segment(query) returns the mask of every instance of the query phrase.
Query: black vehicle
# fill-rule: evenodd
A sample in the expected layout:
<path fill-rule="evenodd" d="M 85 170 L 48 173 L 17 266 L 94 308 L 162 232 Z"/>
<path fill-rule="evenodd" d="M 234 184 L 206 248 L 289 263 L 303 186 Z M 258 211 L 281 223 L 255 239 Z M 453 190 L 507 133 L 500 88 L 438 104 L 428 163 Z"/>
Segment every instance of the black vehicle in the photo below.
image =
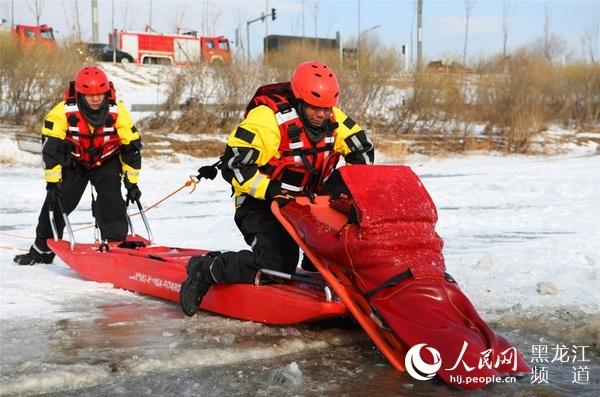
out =
<path fill-rule="evenodd" d="M 116 55 L 114 48 L 107 44 L 101 43 L 78 43 L 78 49 L 79 53 L 85 56 L 88 56 L 98 61 L 111 62 L 113 61 L 113 55 L 116 62 L 123 63 L 133 63 L 134 61 L 133 57 L 129 53 L 116 49 Z"/>

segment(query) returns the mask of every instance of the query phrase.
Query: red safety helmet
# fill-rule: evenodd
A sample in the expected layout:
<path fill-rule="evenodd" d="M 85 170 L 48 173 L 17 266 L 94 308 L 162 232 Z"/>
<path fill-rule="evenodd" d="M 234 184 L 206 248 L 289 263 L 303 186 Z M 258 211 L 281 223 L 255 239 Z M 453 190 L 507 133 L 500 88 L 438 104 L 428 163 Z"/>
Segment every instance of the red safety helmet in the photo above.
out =
<path fill-rule="evenodd" d="M 293 73 L 291 80 L 291 86 L 294 96 L 313 106 L 329 108 L 337 105 L 339 98 L 339 85 L 336 77 L 333 71 L 326 65 L 317 61 L 307 61 L 298 65 Z"/>
<path fill-rule="evenodd" d="M 104 94 L 110 90 L 109 80 L 103 70 L 96 66 L 85 66 L 80 69 L 75 78 L 75 88 L 77 92 L 86 95 L 93 95 Z"/>

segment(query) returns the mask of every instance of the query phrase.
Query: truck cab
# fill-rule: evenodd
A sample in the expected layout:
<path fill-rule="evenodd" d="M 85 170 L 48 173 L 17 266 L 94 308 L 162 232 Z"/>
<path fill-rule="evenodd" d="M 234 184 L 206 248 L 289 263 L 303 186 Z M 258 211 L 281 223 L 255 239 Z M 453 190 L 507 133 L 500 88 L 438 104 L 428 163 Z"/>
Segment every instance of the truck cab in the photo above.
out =
<path fill-rule="evenodd" d="M 201 44 L 202 58 L 206 64 L 214 66 L 222 66 L 231 64 L 231 54 L 229 40 L 223 36 L 219 36 L 217 37 L 201 37 Z"/>
<path fill-rule="evenodd" d="M 32 45 L 43 45 L 49 48 L 56 48 L 56 44 L 52 28 L 47 25 L 41 25 L 37 26 L 31 25 L 15 25 L 13 32 L 17 39 L 20 46 L 25 47 Z"/>

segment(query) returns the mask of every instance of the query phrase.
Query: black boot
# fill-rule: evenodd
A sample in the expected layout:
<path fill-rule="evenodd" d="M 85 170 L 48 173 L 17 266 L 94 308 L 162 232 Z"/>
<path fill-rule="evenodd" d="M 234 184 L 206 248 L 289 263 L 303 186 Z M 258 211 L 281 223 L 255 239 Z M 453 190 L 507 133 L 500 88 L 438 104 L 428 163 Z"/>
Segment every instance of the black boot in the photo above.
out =
<path fill-rule="evenodd" d="M 24 254 L 16 255 L 13 260 L 16 264 L 21 265 L 33 265 L 41 263 L 46 264 L 52 263 L 55 255 L 52 251 L 39 251 L 32 245 L 30 248 L 28 253 Z"/>
<path fill-rule="evenodd" d="M 191 257 L 188 263 L 187 269 L 188 277 L 183 283 L 180 290 L 180 297 L 179 301 L 183 312 L 188 316 L 192 316 L 198 312 L 200 303 L 210 287 L 215 282 L 210 271 L 210 266 L 216 258 L 210 253 L 204 256 Z"/>

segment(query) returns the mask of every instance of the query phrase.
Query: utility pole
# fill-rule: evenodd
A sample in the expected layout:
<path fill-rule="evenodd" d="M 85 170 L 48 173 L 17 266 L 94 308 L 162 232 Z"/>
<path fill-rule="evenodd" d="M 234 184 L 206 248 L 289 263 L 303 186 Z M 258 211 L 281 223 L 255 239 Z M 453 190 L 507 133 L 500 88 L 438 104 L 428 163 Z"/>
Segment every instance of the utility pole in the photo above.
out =
<path fill-rule="evenodd" d="M 423 38 L 423 27 L 422 23 L 423 5 L 423 0 L 418 0 L 417 9 L 417 70 L 421 71 L 423 64 L 423 54 L 422 50 Z"/>
<path fill-rule="evenodd" d="M 98 15 L 98 0 L 92 0 L 92 41 L 96 43 L 99 41 L 99 36 Z"/>
<path fill-rule="evenodd" d="M 265 18 L 271 17 L 273 21 L 277 18 L 276 12 L 276 8 L 271 8 L 271 13 L 267 14 L 262 13 L 261 17 L 256 18 L 248 21 L 246 22 L 247 32 L 247 57 L 249 62 L 250 60 L 250 32 L 249 28 L 251 24 L 260 20 L 261 21 L 265 22 Z"/>

